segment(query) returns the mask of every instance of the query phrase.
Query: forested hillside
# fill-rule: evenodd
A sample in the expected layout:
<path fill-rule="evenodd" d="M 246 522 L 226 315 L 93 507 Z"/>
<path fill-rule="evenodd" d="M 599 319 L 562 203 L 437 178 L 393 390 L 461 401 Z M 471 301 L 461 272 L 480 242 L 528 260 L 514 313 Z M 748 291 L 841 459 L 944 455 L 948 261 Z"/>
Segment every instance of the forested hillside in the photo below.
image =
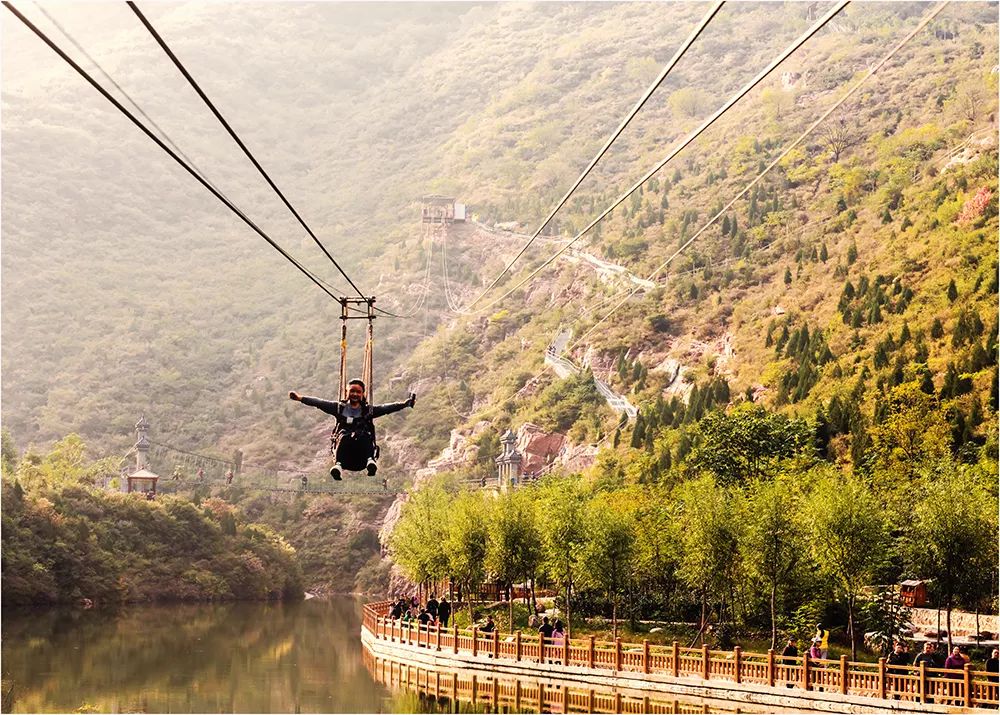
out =
<path fill-rule="evenodd" d="M 412 318 L 377 321 L 376 400 L 401 399 L 409 386 L 421 393 L 416 411 L 384 421 L 396 457 L 416 466 L 446 447 L 450 431 L 488 421 L 488 436 L 530 420 L 581 443 L 606 439 L 605 469 L 619 481 L 656 482 L 699 452 L 716 411 L 747 401 L 807 424 L 820 459 L 846 470 L 900 477 L 916 459 L 946 457 L 996 473 L 997 392 L 997 7 L 995 3 L 952 4 L 845 104 L 654 279 L 657 288 L 641 292 L 577 346 L 574 342 L 613 307 L 626 284 L 602 280 L 583 264 L 560 261 L 512 297 L 470 317 L 450 314 L 446 281 L 463 305 L 491 281 L 519 247 L 514 238 L 464 225 L 430 239 L 419 222 L 419 196 L 443 192 L 469 204 L 481 224 L 513 222 L 533 231 L 707 9 L 705 5 L 648 3 L 317 5 L 153 5 L 149 16 L 351 276 L 390 310 L 406 311 L 430 274 L 427 304 Z M 328 397 L 335 390 L 339 360 L 338 306 L 289 266 L 13 21 L 3 25 L 3 423 L 20 453 L 77 432 L 97 456 L 125 454 L 139 413 L 152 419 L 156 440 L 225 457 L 238 447 L 254 463 L 310 468 L 325 445 L 322 414 L 286 400 L 289 389 Z M 696 233 L 930 10 L 925 3 L 855 4 L 848 8 L 578 244 L 644 278 Z M 826 7 L 742 3 L 726 5 L 545 233 L 570 238 L 812 23 Z M 125 7 L 51 11 L 223 190 L 326 281 L 344 285 Z M 388 502 L 277 506 L 258 495 L 231 493 L 309 553 L 318 580 L 350 588 L 356 568 L 379 552 L 369 530 Z M 559 381 L 542 367 L 543 352 L 560 328 L 573 330 L 570 355 L 641 407 L 639 422 L 623 429 L 586 379 Z M 517 279 L 556 249 L 549 239 L 535 243 L 513 273 Z M 355 557 L 335 569 L 322 561 L 337 539 L 353 540 Z M 302 517 L 349 521 L 337 537 Z M 483 437 L 480 457 L 491 459 L 496 442 Z M 935 436 L 914 454 L 914 433 Z M 360 373 L 360 332 L 351 358 Z M 392 468 L 394 484 L 409 476 Z"/>

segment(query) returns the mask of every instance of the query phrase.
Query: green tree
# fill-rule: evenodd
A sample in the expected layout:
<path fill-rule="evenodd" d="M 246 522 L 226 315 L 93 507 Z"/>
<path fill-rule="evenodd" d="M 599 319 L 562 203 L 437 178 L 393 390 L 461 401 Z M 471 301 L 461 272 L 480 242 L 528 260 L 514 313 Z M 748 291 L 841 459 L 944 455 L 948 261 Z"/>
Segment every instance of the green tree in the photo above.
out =
<path fill-rule="evenodd" d="M 775 648 L 777 643 L 778 602 L 784 592 L 793 584 L 795 573 L 801 563 L 806 544 L 797 521 L 801 503 L 801 494 L 792 475 L 782 475 L 771 482 L 761 481 L 751 486 L 748 499 L 747 523 L 742 545 L 743 558 L 751 574 L 766 586 L 768 594 L 771 628 L 771 648 Z"/>
<path fill-rule="evenodd" d="M 807 501 L 806 506 L 810 527 L 811 551 L 819 567 L 834 580 L 844 595 L 848 612 L 848 628 L 853 660 L 857 660 L 857 644 L 855 618 L 857 600 L 864 588 L 870 585 L 875 574 L 887 556 L 887 526 L 883 510 L 872 492 L 859 478 L 835 473 L 828 467 L 815 468 L 810 477 L 815 479 L 815 486 Z"/>
<path fill-rule="evenodd" d="M 635 554 L 634 544 L 635 528 L 634 518 L 629 504 L 624 502 L 617 493 L 602 492 L 589 499 L 585 509 L 586 539 L 582 546 L 583 584 L 591 584 L 604 592 L 612 605 L 612 618 L 613 638 L 617 638 L 618 626 L 618 608 L 628 579 L 632 572 L 632 564 Z"/>
<path fill-rule="evenodd" d="M 937 479 L 926 481 L 922 497 L 915 507 L 913 527 L 909 534 L 908 547 L 909 560 L 916 573 L 933 578 L 946 610 L 949 650 L 952 645 L 951 613 L 958 597 L 968 582 L 976 582 L 982 573 L 995 573 L 997 568 L 997 519 L 998 505 L 995 491 L 990 492 L 967 472 L 952 463 Z"/>
<path fill-rule="evenodd" d="M 447 557 L 448 571 L 467 596 L 470 624 L 473 620 L 472 603 L 476 592 L 485 579 L 485 566 L 488 536 L 487 527 L 488 506 L 485 493 L 477 491 L 459 493 L 447 508 L 447 513 L 440 515 L 446 527 L 445 538 L 441 546 Z"/>
<path fill-rule="evenodd" d="M 534 489 L 526 488 L 507 492 L 499 496 L 493 504 L 488 522 L 488 532 L 485 561 L 487 570 L 498 582 L 510 588 L 519 581 L 533 581 L 541 562 L 540 534 L 536 522 L 536 517 L 531 501 L 534 497 Z M 513 598 L 509 598 L 509 630 L 514 631 L 513 612 Z"/>
<path fill-rule="evenodd" d="M 389 539 L 389 547 L 393 559 L 410 579 L 416 583 L 441 579 L 448 575 L 448 560 L 442 545 L 448 536 L 447 527 L 449 520 L 449 496 L 440 485 L 433 483 L 414 491 L 403 507 L 399 520 L 393 529 Z"/>
<path fill-rule="evenodd" d="M 715 594 L 720 623 L 725 623 L 727 614 L 726 603 L 732 604 L 735 585 L 739 579 L 741 564 L 739 556 L 740 530 L 743 523 L 736 502 L 737 492 L 719 487 L 709 474 L 681 483 L 675 492 L 678 511 L 677 517 L 680 551 L 679 577 L 696 595 L 701 605 L 699 636 L 703 639 L 708 622 L 711 596 Z"/>
<path fill-rule="evenodd" d="M 728 412 L 717 411 L 709 414 L 698 425 L 698 443 L 689 460 L 692 471 L 708 470 L 716 475 L 720 483 L 726 485 L 744 482 L 769 475 L 781 459 L 790 457 L 801 450 L 809 443 L 810 431 L 804 420 L 791 419 L 784 415 L 771 412 L 761 405 L 742 403 Z"/>
<path fill-rule="evenodd" d="M 581 550 L 586 540 L 586 528 L 584 514 L 585 500 L 577 481 L 570 478 L 551 477 L 543 481 L 539 488 L 539 498 L 536 503 L 538 510 L 538 521 L 542 537 L 545 568 L 551 579 L 565 591 L 567 637 L 571 637 L 571 613 L 572 593 L 580 562 Z"/>
<path fill-rule="evenodd" d="M 954 303 L 958 296 L 958 291 L 954 279 L 951 279 L 947 287 L 946 294 L 948 299 L 950 303 Z"/>
<path fill-rule="evenodd" d="M 950 447 L 950 428 L 936 398 L 922 390 L 918 382 L 907 382 L 892 388 L 886 398 L 887 411 L 881 420 L 876 421 L 870 432 L 872 442 L 871 455 L 878 472 L 889 477 L 898 476 L 908 479 L 913 477 L 916 469 L 921 462 L 940 458 L 948 454 Z"/>

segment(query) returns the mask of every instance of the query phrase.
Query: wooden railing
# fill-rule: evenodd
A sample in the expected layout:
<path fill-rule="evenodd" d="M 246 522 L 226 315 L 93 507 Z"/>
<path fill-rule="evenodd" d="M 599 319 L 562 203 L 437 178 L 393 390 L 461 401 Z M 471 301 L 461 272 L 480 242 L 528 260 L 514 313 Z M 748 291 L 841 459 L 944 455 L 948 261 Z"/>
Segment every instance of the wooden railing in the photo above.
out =
<path fill-rule="evenodd" d="M 537 633 L 481 633 L 476 629 L 440 628 L 435 624 L 404 623 L 389 618 L 390 601 L 369 604 L 364 607 L 363 626 L 373 637 L 408 645 L 490 658 L 541 663 L 550 663 L 617 672 L 653 673 L 776 687 L 789 687 L 829 693 L 954 706 L 996 708 L 999 703 L 997 675 L 975 670 L 968 663 L 963 670 L 887 665 L 884 658 L 875 663 L 850 662 L 846 655 L 837 660 L 811 659 L 807 656 L 783 657 L 771 651 L 764 653 L 744 652 L 738 647 L 731 651 L 712 651 L 707 645 L 700 648 L 680 647 L 676 641 L 671 645 L 653 645 L 648 642 L 600 641 L 592 638 L 548 640 Z"/>

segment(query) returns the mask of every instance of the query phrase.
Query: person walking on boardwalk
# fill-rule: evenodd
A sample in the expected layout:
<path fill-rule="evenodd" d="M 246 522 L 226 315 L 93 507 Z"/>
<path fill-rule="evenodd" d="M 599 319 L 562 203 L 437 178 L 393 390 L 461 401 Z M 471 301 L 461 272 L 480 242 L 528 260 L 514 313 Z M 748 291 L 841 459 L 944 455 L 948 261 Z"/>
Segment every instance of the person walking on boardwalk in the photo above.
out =
<path fill-rule="evenodd" d="M 438 606 L 438 617 L 443 628 L 447 628 L 451 612 L 451 606 L 446 597 L 443 596 Z"/>
<path fill-rule="evenodd" d="M 426 606 L 428 612 L 436 622 L 438 615 L 439 604 L 433 593 L 428 600 Z"/>
<path fill-rule="evenodd" d="M 554 626 L 550 622 L 549 618 L 547 616 L 543 618 L 543 624 L 538 628 L 539 632 L 543 635 L 545 639 L 550 639 L 554 630 Z"/>
<path fill-rule="evenodd" d="M 379 405 L 369 405 L 366 399 L 366 385 L 361 379 L 353 379 L 348 384 L 348 400 L 334 401 L 301 395 L 294 391 L 289 392 L 289 398 L 306 405 L 315 407 L 336 418 L 337 424 L 332 437 L 332 450 L 335 455 L 335 463 L 329 471 L 333 480 L 342 480 L 343 471 L 366 471 L 370 477 L 376 475 L 379 450 L 375 434 L 374 420 L 381 417 L 415 405 L 416 394 L 412 392 L 406 401 Z"/>
<path fill-rule="evenodd" d="M 496 629 L 496 625 L 492 616 L 488 614 L 486 622 L 481 628 L 480 631 L 483 633 L 493 633 Z"/>

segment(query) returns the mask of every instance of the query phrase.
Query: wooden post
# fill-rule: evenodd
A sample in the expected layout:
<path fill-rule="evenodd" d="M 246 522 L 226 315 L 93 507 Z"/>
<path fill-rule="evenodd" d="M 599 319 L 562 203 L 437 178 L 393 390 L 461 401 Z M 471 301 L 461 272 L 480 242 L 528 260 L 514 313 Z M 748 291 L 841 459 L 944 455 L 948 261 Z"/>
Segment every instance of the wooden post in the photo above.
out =
<path fill-rule="evenodd" d="M 569 691 L 568 686 L 563 688 L 563 713 L 569 713 L 570 699 L 570 695 Z"/>
<path fill-rule="evenodd" d="M 436 672 L 435 685 L 435 699 L 440 699 L 441 685 L 441 675 L 440 671 Z"/>
<path fill-rule="evenodd" d="M 964 699 L 966 708 L 972 708 L 974 705 L 974 700 L 972 687 L 971 664 L 972 663 L 966 662 L 964 666 L 963 673 Z"/>
<path fill-rule="evenodd" d="M 674 677 L 678 677 L 680 672 L 679 647 L 679 642 L 675 639 L 672 643 L 672 668 Z"/>
<path fill-rule="evenodd" d="M 587 712 L 592 713 L 596 712 L 596 701 L 594 688 L 590 688 L 588 696 L 588 705 Z"/>
<path fill-rule="evenodd" d="M 570 665 L 570 639 L 568 635 L 564 635 L 563 642 L 563 661 L 564 665 Z"/>
<path fill-rule="evenodd" d="M 539 713 L 544 712 L 544 685 L 540 680 L 538 683 L 538 699 L 537 708 Z"/>
<path fill-rule="evenodd" d="M 459 651 L 458 634 L 458 627 L 456 622 L 453 626 L 453 651 L 456 655 Z"/>
<path fill-rule="evenodd" d="M 472 630 L 472 656 L 476 657 L 478 653 L 478 631 L 477 626 L 473 625 Z"/>
<path fill-rule="evenodd" d="M 801 687 L 808 692 L 811 688 L 809 675 L 810 669 L 810 659 L 807 651 L 803 656 L 803 660 L 801 676 Z"/>
<path fill-rule="evenodd" d="M 545 644 L 544 642 L 545 638 L 543 633 L 539 631 L 539 637 L 538 641 L 539 647 L 538 663 L 544 663 L 544 654 Z"/>
<path fill-rule="evenodd" d="M 458 672 L 454 672 L 452 679 L 452 699 L 453 703 L 457 703 L 458 689 Z"/>
<path fill-rule="evenodd" d="M 622 696 L 620 691 L 616 691 L 615 696 L 615 713 L 622 713 Z"/>
<path fill-rule="evenodd" d="M 519 713 L 521 709 L 521 683 L 519 679 L 515 680 L 514 691 L 514 710 Z"/>
<path fill-rule="evenodd" d="M 774 687 L 776 678 L 776 672 L 775 653 L 774 649 L 768 649 L 768 659 L 767 663 L 768 671 L 768 683 L 769 687 Z"/>
<path fill-rule="evenodd" d="M 708 644 L 702 644 L 702 678 L 706 680 L 710 679 L 710 653 Z"/>
<path fill-rule="evenodd" d="M 885 657 L 880 657 L 878 663 L 878 697 L 881 699 L 886 699 L 887 695 L 886 661 Z"/>
<path fill-rule="evenodd" d="M 477 678 L 475 674 L 471 675 L 471 703 L 475 706 L 477 699 Z"/>
<path fill-rule="evenodd" d="M 927 703 L 927 683 L 926 662 L 922 660 L 919 665 L 919 694 L 921 703 Z"/>
<path fill-rule="evenodd" d="M 522 645 L 521 640 L 522 634 L 520 630 L 515 631 L 515 660 L 520 661 L 522 657 Z"/>
<path fill-rule="evenodd" d="M 735 674 L 734 672 L 735 682 L 739 684 L 742 682 L 742 650 L 740 646 L 734 646 L 734 656 Z"/>
<path fill-rule="evenodd" d="M 499 631 L 495 630 L 493 632 L 493 656 L 495 659 L 499 658 L 500 653 L 499 638 Z"/>
<path fill-rule="evenodd" d="M 499 681 L 495 676 L 492 680 L 492 694 L 493 712 L 499 712 Z"/>
<path fill-rule="evenodd" d="M 589 669 L 594 669 L 595 665 L 595 638 L 594 634 L 589 636 L 588 653 L 588 658 L 587 665 Z"/>
<path fill-rule="evenodd" d="M 840 662 L 840 677 L 841 681 L 840 686 L 840 693 L 846 695 L 848 692 L 848 655 L 841 655 Z"/>
<path fill-rule="evenodd" d="M 642 668 L 644 674 L 650 674 L 650 648 L 648 639 L 643 639 L 643 645 Z M 647 708 L 645 712 L 649 712 Z"/>
<path fill-rule="evenodd" d="M 436 637 L 436 650 L 441 652 L 441 628 L 440 623 L 435 624 Z"/>
<path fill-rule="evenodd" d="M 620 637 L 615 637 L 615 671 L 617 672 L 622 670 L 622 650 L 621 641 Z M 620 707 L 616 712 L 621 712 Z"/>

